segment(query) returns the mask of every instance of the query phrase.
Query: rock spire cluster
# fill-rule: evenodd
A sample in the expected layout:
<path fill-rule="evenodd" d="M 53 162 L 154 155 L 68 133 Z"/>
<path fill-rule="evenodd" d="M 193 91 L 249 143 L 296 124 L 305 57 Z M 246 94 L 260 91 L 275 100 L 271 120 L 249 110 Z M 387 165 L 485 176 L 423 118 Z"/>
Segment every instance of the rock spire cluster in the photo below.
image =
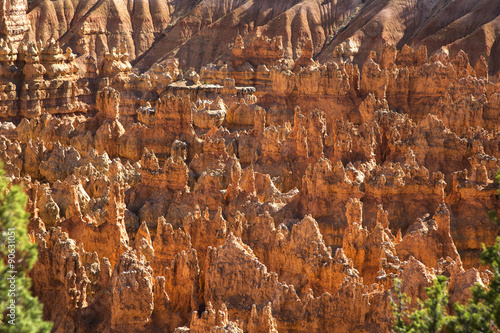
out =
<path fill-rule="evenodd" d="M 140 74 L 131 64 L 130 45 L 124 42 L 96 57 L 86 56 L 84 68 L 70 48 L 63 50 L 59 41 L 31 42 L 15 39 L 20 28 L 10 23 L 6 25 L 12 38 L 0 39 L 0 157 L 11 182 L 24 185 L 29 196 L 30 234 L 38 246 L 39 258 L 32 273 L 33 291 L 44 305 L 44 317 L 54 322 L 55 332 L 138 332 L 151 331 L 182 332 L 386 332 L 393 325 L 389 296 L 395 278 L 401 279 L 401 289 L 414 299 L 424 296 L 424 290 L 438 274 L 448 276 L 451 302 L 465 302 L 474 283 L 487 284 L 492 274 L 478 262 L 482 243 L 493 244 L 499 229 L 488 219 L 487 211 L 500 208 L 493 179 L 500 166 L 500 84 L 483 57 L 473 64 L 463 50 L 452 56 L 446 46 L 432 53 L 424 46 L 416 48 L 385 45 L 358 66 L 344 44 L 334 49 L 331 61 L 317 61 L 313 40 L 305 38 L 295 59 L 287 57 L 287 40 L 259 35 L 252 39 L 237 36 L 228 58 L 198 68 L 182 69 L 182 59 L 166 59 Z"/>

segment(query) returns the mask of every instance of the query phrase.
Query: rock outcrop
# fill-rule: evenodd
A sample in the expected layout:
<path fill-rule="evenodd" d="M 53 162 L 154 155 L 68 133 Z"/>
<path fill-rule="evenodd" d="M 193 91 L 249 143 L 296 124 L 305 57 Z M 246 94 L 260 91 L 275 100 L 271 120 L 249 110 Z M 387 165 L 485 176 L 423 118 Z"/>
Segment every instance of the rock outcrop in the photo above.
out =
<path fill-rule="evenodd" d="M 437 48 L 432 36 L 447 35 L 446 31 L 432 32 L 414 22 L 415 31 L 397 40 L 399 26 L 391 30 L 379 11 L 395 11 L 393 2 L 284 1 L 279 3 L 234 1 L 129 1 L 128 6 L 116 1 L 81 2 L 33 1 L 27 14 L 25 1 L 11 1 L 1 14 L 0 67 L 0 157 L 10 182 L 24 185 L 29 197 L 30 233 L 40 255 L 32 273 L 33 291 L 44 304 L 44 317 L 54 322 L 56 332 L 117 332 L 138 331 L 192 332 L 386 332 L 392 325 L 390 294 L 395 278 L 401 279 L 401 290 L 417 301 L 438 274 L 449 277 L 450 302 L 465 302 L 474 283 L 487 284 L 490 272 L 478 261 L 482 243 L 493 244 L 499 228 L 487 218 L 487 210 L 500 209 L 494 179 L 500 167 L 500 90 L 493 50 L 482 58 L 456 50 L 455 35 Z M 26 17 L 33 23 L 24 40 Z M 478 27 L 490 24 L 493 18 L 487 15 Z M 415 49 L 401 44 L 422 41 Z M 371 6 L 374 17 L 366 17 L 366 6 Z M 49 23 L 55 28 L 48 33 L 42 26 Z M 431 4 L 422 5 L 438 16 Z M 475 12 L 490 1 L 477 4 Z M 27 40 L 32 35 L 43 42 Z"/>

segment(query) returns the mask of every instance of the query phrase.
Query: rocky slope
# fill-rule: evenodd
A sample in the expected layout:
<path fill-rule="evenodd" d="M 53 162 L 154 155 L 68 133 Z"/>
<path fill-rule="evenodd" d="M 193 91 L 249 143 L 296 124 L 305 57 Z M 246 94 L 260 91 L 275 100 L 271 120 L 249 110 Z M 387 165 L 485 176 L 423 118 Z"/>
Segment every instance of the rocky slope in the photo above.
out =
<path fill-rule="evenodd" d="M 336 47 L 342 47 L 358 65 L 362 65 L 368 57 L 371 50 L 381 51 L 384 45 L 425 45 L 431 53 L 446 45 L 454 55 L 461 49 L 467 50 L 474 63 L 484 56 L 492 73 L 497 73 L 500 68 L 498 64 L 500 20 L 500 4 L 494 0 L 417 0 L 406 1 L 394 0 L 357 0 L 353 1 L 327 0 L 296 0 L 278 1 L 256 0 L 204 0 L 200 1 L 154 0 L 142 1 L 104 0 L 84 1 L 56 0 L 38 0 L 31 3 L 28 16 L 32 23 L 29 34 L 31 38 L 45 42 L 52 38 L 60 40 L 63 46 L 70 46 L 80 56 L 91 56 L 99 60 L 103 53 L 123 42 L 135 65 L 141 71 L 149 69 L 153 64 L 174 57 L 179 58 L 181 68 L 200 67 L 218 59 L 227 60 L 228 50 L 237 35 L 242 35 L 247 42 L 259 34 L 271 37 L 282 36 L 285 58 L 297 60 L 306 41 L 312 40 L 314 57 L 323 62 L 332 60 L 332 54 Z"/>
<path fill-rule="evenodd" d="M 402 279 L 402 290 L 415 300 L 438 274 L 447 276 L 451 302 L 466 302 L 475 283 L 487 284 L 492 272 L 479 264 L 482 243 L 492 244 L 499 231 L 486 212 L 500 208 L 493 179 L 500 167 L 500 83 L 492 73 L 487 53 L 473 61 L 464 51 L 450 51 L 454 46 L 433 49 L 369 43 L 375 50 L 362 50 L 356 56 L 348 46 L 332 42 L 331 60 L 315 61 L 314 56 L 322 57 L 316 40 L 306 34 L 300 43 L 290 42 L 290 35 L 267 37 L 265 30 L 255 28 L 305 14 L 316 2 L 167 2 L 163 8 L 160 1 L 32 2 L 28 17 L 37 17 L 28 35 L 50 20 L 60 28 L 51 30 L 54 40 L 29 42 L 11 31 L 0 42 L 0 158 L 12 183 L 23 184 L 30 198 L 28 209 L 32 213 L 29 229 L 40 255 L 32 273 L 33 291 L 44 304 L 44 316 L 55 323 L 54 332 L 387 332 L 392 324 L 390 293 L 394 278 Z M 235 34 L 230 50 L 180 59 L 163 58 L 166 54 L 181 54 L 223 27 Z M 182 24 L 189 32 L 176 53 L 165 49 L 161 59 L 153 57 L 168 34 L 157 40 L 155 34 L 162 22 L 172 22 L 171 37 Z M 368 22 L 388 8 L 404 8 L 396 2 L 367 2 L 353 8 L 352 19 Z M 156 62 L 146 72 L 137 75 L 130 61 L 139 54 L 133 30 L 153 46 L 140 61 Z M 256 32 L 237 31 L 231 25 L 252 12 L 263 21 L 249 29 Z M 83 40 L 79 45 L 95 52 L 93 57 L 60 45 Z M 419 28 L 407 36 L 425 39 L 422 34 L 432 25 L 418 17 Z M 436 2 L 427 4 L 430 16 L 441 22 Z M 334 29 L 341 14 L 328 16 L 328 25 L 322 30 Z M 104 31 L 130 33 L 131 40 L 119 40 Z M 140 28 L 126 29 L 107 14 L 112 9 L 122 23 Z M 77 35 L 91 21 L 95 33 Z M 202 67 L 182 71 L 183 60 Z M 342 3 L 320 3 L 332 10 Z M 189 18 L 207 19 L 206 27 Z M 340 36 L 349 37 L 351 24 Z"/>

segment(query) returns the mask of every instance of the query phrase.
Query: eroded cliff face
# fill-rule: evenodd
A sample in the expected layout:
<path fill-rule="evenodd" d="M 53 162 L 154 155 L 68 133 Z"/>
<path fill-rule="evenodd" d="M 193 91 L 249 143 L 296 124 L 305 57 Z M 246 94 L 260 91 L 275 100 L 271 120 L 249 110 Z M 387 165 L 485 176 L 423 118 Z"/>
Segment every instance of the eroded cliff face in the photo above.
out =
<path fill-rule="evenodd" d="M 402 279 L 402 291 L 416 299 L 439 273 L 449 277 L 450 300 L 464 302 L 472 285 L 487 282 L 491 274 L 478 262 L 482 243 L 492 244 L 499 230 L 487 217 L 488 210 L 499 209 L 493 177 L 500 168 L 500 85 L 483 57 L 473 64 L 463 50 L 452 57 L 446 47 L 430 54 L 426 48 L 384 46 L 380 52 L 371 52 L 361 67 L 353 63 L 347 50 L 336 47 L 331 63 L 314 61 L 315 43 L 305 38 L 298 57 L 287 57 L 286 38 L 259 36 L 253 39 L 236 36 L 227 60 L 182 72 L 178 67 L 182 60 L 168 59 L 139 75 L 132 71 L 130 45 L 124 42 L 96 57 L 89 57 L 81 73 L 72 50 L 63 51 L 56 41 L 32 43 L 0 41 L 1 85 L 0 157 L 11 181 L 24 184 L 30 199 L 30 231 L 40 255 L 32 274 L 34 292 L 44 304 L 44 316 L 55 323 L 55 332 L 117 332 L 146 331 L 189 332 L 387 332 L 393 321 L 388 297 L 395 277 Z M 129 3 L 128 10 L 144 10 L 145 2 Z M 246 5 L 220 6 L 220 14 Z M 87 6 L 109 6 L 111 2 L 99 2 Z M 298 1 L 282 9 L 305 6 Z"/>
<path fill-rule="evenodd" d="M 0 38 L 6 39 L 10 42 L 13 43 L 16 48 L 21 40 L 23 40 L 25 33 L 30 29 L 30 22 L 26 14 L 28 6 L 27 0 L 15 0 L 11 1 L 3 1 L 0 10 Z"/>
<path fill-rule="evenodd" d="M 230 47 L 238 45 L 234 41 L 239 34 L 246 43 L 261 35 L 282 40 L 282 51 L 287 61 L 294 62 L 303 57 L 304 47 L 310 43 L 311 54 L 322 62 L 334 60 L 336 50 L 341 49 L 345 52 L 344 57 L 361 66 L 369 57 L 372 50 L 381 52 L 385 45 L 423 45 L 433 52 L 446 45 L 454 56 L 462 49 L 467 50 L 474 64 L 483 56 L 492 73 L 497 73 L 500 68 L 498 57 L 499 51 L 500 6 L 496 0 L 458 0 L 453 2 L 442 0 L 407 1 L 363 0 L 346 1 L 328 0 L 286 0 L 278 1 L 256 0 L 252 1 L 232 0 L 133 0 L 31 1 L 28 9 L 26 0 L 20 1 L 7 1 L 6 13 L 8 18 L 0 28 L 0 38 L 3 30 L 11 32 L 14 39 L 19 41 L 25 33 L 30 40 L 46 42 L 53 38 L 59 41 L 64 48 L 71 47 L 78 56 L 77 61 L 83 69 L 87 56 L 93 57 L 100 63 L 105 52 L 117 48 L 122 42 L 135 66 L 142 71 L 149 69 L 156 63 L 163 63 L 174 57 L 178 58 L 182 69 L 193 67 L 198 69 L 210 62 L 226 62 L 232 52 Z M 256 48 L 255 56 L 262 59 L 269 55 Z"/>

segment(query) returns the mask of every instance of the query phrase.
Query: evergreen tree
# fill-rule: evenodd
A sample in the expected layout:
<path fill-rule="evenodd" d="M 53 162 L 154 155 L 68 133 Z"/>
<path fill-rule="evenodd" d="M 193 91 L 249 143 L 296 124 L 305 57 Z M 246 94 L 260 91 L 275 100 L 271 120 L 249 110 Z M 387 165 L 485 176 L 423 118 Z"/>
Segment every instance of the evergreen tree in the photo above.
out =
<path fill-rule="evenodd" d="M 397 301 L 391 300 L 391 304 L 393 308 L 393 313 L 395 318 L 394 331 L 400 333 L 406 332 L 417 333 L 435 333 L 440 332 L 448 320 L 446 308 L 448 301 L 448 297 L 446 283 L 447 279 L 443 276 L 438 276 L 434 281 L 431 287 L 426 288 L 428 298 L 423 302 L 418 299 L 418 309 L 410 313 L 408 311 L 409 298 L 405 294 L 401 294 L 400 287 L 400 281 L 395 282 L 395 290 L 398 297 Z"/>
<path fill-rule="evenodd" d="M 448 332 L 499 332 L 500 324 L 500 237 L 498 237 L 494 245 L 487 248 L 483 245 L 483 252 L 481 255 L 481 262 L 489 265 L 490 269 L 493 273 L 493 277 L 487 289 L 477 284 L 471 289 L 473 297 L 466 305 L 455 304 L 455 308 L 456 316 L 451 317 L 448 327 Z M 489 215 L 490 219 L 500 226 L 500 222 L 495 211 L 490 211 Z M 500 171 L 496 178 L 498 184 L 500 184 Z"/>
<path fill-rule="evenodd" d="M 407 308 L 408 300 L 406 295 L 400 293 L 400 280 L 395 280 L 395 289 L 398 298 L 396 302 L 391 299 L 395 321 L 393 328 L 394 332 L 438 332 L 445 328 L 449 332 L 463 333 L 476 332 L 500 332 L 500 237 L 497 237 L 496 244 L 487 248 L 483 245 L 483 252 L 481 256 L 481 261 L 489 266 L 493 273 L 493 277 L 487 289 L 479 284 L 470 289 L 473 296 L 466 305 L 455 303 L 454 307 L 456 315 L 452 316 L 447 315 L 446 308 L 448 297 L 446 286 L 446 278 L 441 276 L 436 279 L 432 287 L 426 289 L 429 298 L 424 302 L 419 301 L 419 309 L 409 313 Z M 500 220 L 494 210 L 489 215 L 491 220 L 500 225 Z M 496 182 L 500 184 L 500 172 L 496 176 Z"/>
<path fill-rule="evenodd" d="M 19 186 L 9 186 L 9 182 L 0 165 L 0 312 L 0 333 L 9 332 L 50 332 L 53 323 L 42 321 L 42 307 L 37 298 L 32 296 L 30 291 L 31 281 L 27 274 L 32 268 L 37 258 L 36 244 L 30 243 L 27 227 L 29 220 L 29 215 L 26 211 L 27 197 Z"/>
<path fill-rule="evenodd" d="M 405 295 L 401 293 L 401 279 L 394 279 L 394 289 L 397 296 L 397 300 L 394 300 L 391 291 L 389 291 L 390 295 L 390 303 L 393 309 L 393 313 L 395 321 L 393 328 L 396 333 L 403 333 L 408 331 L 408 327 L 405 322 L 407 319 L 408 303 L 410 302 L 410 298 Z"/>

